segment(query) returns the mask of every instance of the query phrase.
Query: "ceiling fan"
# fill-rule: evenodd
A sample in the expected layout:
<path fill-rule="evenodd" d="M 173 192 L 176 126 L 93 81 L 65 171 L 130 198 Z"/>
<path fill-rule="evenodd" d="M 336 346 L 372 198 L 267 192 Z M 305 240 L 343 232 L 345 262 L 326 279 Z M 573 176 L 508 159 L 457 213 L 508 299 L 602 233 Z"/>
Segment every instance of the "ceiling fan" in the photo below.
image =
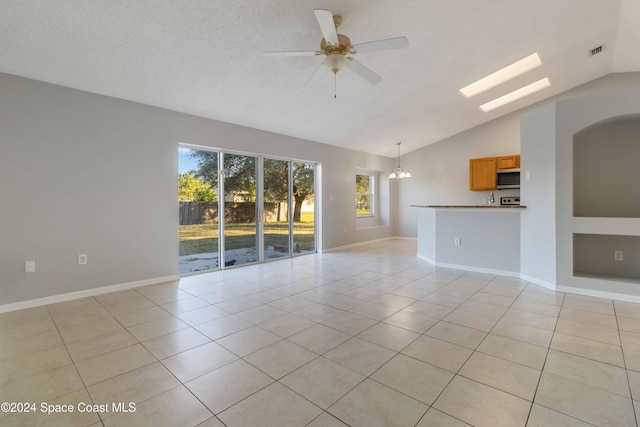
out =
<path fill-rule="evenodd" d="M 376 85 L 383 78 L 354 58 L 355 54 L 389 50 L 405 48 L 409 45 L 407 37 L 398 37 L 352 45 L 350 40 L 346 35 L 336 33 L 342 22 L 342 17 L 333 15 L 331 11 L 325 10 L 313 10 L 324 38 L 320 41 L 320 50 L 312 51 L 278 51 L 262 52 L 265 57 L 316 56 L 325 55 L 324 60 L 306 82 L 305 87 L 313 82 L 328 70 L 336 75 L 341 69 L 347 67 L 370 83 Z"/>

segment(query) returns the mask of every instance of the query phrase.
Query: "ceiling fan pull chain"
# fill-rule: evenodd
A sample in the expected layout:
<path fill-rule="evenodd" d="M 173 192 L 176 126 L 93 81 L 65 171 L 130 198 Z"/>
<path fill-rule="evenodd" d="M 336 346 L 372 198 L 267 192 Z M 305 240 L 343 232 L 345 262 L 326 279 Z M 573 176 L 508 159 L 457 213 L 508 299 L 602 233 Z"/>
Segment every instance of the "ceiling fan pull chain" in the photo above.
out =
<path fill-rule="evenodd" d="M 337 97 L 337 82 L 336 84 L 337 78 L 337 73 L 334 73 L 334 99 L 338 98 Z"/>

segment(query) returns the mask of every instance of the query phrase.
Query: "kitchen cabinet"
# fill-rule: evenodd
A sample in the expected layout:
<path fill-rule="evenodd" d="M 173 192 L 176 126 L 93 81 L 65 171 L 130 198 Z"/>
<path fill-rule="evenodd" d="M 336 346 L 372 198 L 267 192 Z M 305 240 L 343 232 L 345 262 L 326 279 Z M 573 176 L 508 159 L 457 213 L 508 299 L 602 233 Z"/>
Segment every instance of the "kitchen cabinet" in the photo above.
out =
<path fill-rule="evenodd" d="M 510 155 L 508 156 L 493 157 L 487 158 L 471 159 L 469 162 L 469 180 L 470 184 L 469 189 L 472 191 L 477 191 L 496 190 L 497 182 L 497 169 L 511 169 L 520 167 L 520 155 Z"/>
<path fill-rule="evenodd" d="M 497 169 L 503 169 L 520 168 L 520 155 L 511 155 L 509 156 L 505 156 L 497 157 Z"/>
<path fill-rule="evenodd" d="M 470 191 L 490 190 L 496 190 L 497 181 L 497 177 L 496 173 L 497 169 L 497 158 L 494 157 L 490 158 L 471 159 L 469 163 Z"/>

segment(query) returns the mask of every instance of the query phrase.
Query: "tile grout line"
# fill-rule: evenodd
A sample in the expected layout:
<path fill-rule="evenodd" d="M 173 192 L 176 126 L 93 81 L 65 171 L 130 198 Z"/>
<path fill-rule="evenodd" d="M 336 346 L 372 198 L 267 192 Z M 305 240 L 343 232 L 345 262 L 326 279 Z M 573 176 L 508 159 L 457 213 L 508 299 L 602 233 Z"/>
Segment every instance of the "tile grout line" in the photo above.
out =
<path fill-rule="evenodd" d="M 468 378 L 459 374 L 460 371 L 466 364 L 474 354 L 478 351 L 477 349 L 484 341 L 489 335 L 495 326 L 506 314 L 508 310 L 508 308 L 494 325 L 488 333 L 487 331 L 484 338 L 478 344 L 467 358 L 464 363 L 461 364 L 460 367 L 445 387 L 441 391 L 433 402 L 432 407 L 438 400 L 442 395 L 447 388 L 456 377 L 456 376 L 460 376 L 464 378 Z M 458 307 L 471 299 L 475 295 L 491 283 L 497 276 L 494 276 L 494 279 L 493 279 L 487 283 L 480 289 L 473 294 L 462 303 Z M 520 398 L 520 397 L 496 388 L 492 386 L 476 381 L 477 382 L 486 386 L 497 390 L 514 396 Z M 526 284 L 522 289 L 518 295 L 522 294 L 526 288 Z M 439 411 L 457 419 L 456 417 L 443 411 Z M 509 307 L 510 308 L 513 304 L 517 298 L 517 296 Z M 438 411 L 440 409 L 434 408 Z M 527 421 L 529 417 L 527 414 Z M 533 400 L 532 403 L 531 408 L 533 404 Z M 468 379 L 474 381 L 474 380 Z"/>
<path fill-rule="evenodd" d="M 527 424 L 529 420 L 533 409 L 533 405 L 536 404 L 536 399 L 542 378 L 544 371 L 551 347 L 555 333 L 560 317 L 562 310 L 562 304 L 558 313 L 558 315 L 554 327 L 551 338 L 548 345 L 546 354 L 540 370 L 540 375 L 538 379 L 534 393 L 532 399 L 532 403 L 529 412 L 527 416 Z M 566 294 L 563 294 L 562 302 L 563 304 Z"/>
<path fill-rule="evenodd" d="M 638 423 L 640 418 L 638 412 L 637 414 L 636 406 L 634 403 L 634 399 L 633 392 L 631 388 L 631 381 L 629 377 L 629 369 L 627 368 L 627 364 L 625 355 L 625 351 L 619 325 L 617 311 L 616 306 L 614 301 L 612 301 L 613 308 L 617 326 L 618 334 L 620 340 L 622 353 L 623 357 L 623 362 L 625 366 L 625 372 L 627 380 L 628 390 L 629 388 L 629 394 L 631 401 L 631 405 L 634 416 L 636 420 L 636 427 L 639 427 Z"/>

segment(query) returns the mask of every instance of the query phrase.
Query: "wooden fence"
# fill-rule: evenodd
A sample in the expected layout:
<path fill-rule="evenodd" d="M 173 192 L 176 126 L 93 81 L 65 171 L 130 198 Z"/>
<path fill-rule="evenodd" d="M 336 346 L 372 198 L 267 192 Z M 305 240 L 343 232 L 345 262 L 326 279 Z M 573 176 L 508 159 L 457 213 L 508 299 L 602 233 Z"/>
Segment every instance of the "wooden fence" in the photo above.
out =
<path fill-rule="evenodd" d="M 180 201 L 179 204 L 179 225 L 214 224 L 218 224 L 218 202 L 213 202 Z M 225 223 L 254 223 L 256 211 L 254 202 L 225 202 Z M 265 203 L 265 221 L 286 221 L 287 217 L 287 203 Z"/>

